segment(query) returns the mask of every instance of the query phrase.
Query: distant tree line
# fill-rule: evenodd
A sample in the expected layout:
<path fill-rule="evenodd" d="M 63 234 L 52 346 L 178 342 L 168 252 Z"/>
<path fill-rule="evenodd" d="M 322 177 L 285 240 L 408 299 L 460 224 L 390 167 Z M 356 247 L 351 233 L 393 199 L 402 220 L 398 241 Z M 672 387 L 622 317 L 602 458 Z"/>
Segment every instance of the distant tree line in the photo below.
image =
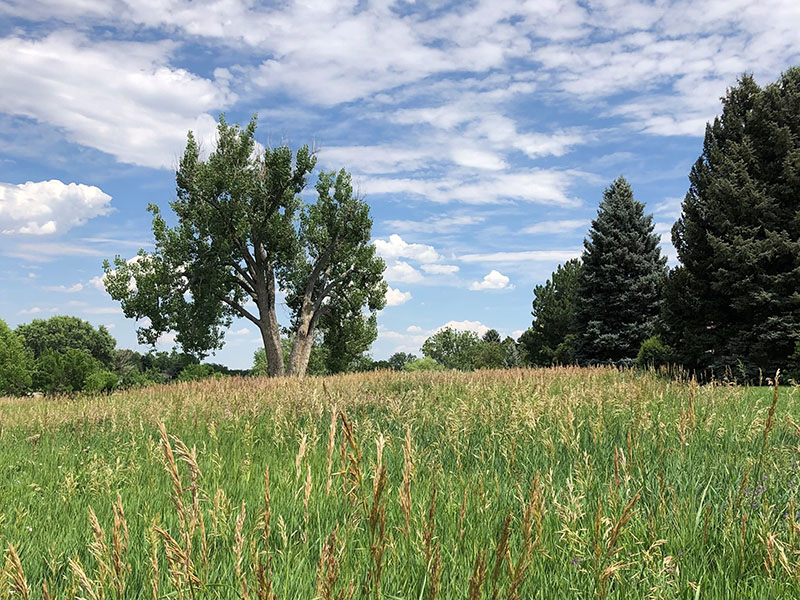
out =
<path fill-rule="evenodd" d="M 13 330 L 0 319 L 0 395 L 20 395 L 32 392 L 48 394 L 69 394 L 79 392 L 107 393 L 121 387 L 127 388 L 172 381 L 186 381 L 221 375 L 241 375 L 249 372 L 232 370 L 217 364 L 201 364 L 196 357 L 175 351 L 142 353 L 125 349 L 116 349 L 116 341 L 105 327 L 94 328 L 89 322 L 71 316 L 55 316 L 48 319 L 36 319 Z"/>

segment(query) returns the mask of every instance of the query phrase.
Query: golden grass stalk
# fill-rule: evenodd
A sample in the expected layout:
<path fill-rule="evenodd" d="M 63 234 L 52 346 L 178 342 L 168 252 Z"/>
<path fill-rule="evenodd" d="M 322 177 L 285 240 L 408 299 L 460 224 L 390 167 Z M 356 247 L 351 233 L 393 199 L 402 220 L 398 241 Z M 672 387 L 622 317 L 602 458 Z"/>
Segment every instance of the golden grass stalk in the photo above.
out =
<path fill-rule="evenodd" d="M 479 551 L 476 557 L 471 577 L 469 581 L 468 595 L 467 596 L 468 600 L 481 600 L 482 596 L 482 589 L 486 574 L 486 555 L 485 551 Z"/>
<path fill-rule="evenodd" d="M 147 536 L 150 549 L 149 561 L 151 573 L 151 587 L 153 595 L 153 600 L 158 600 L 159 596 L 159 582 L 160 578 L 159 563 L 159 538 L 155 529 L 156 521 L 154 520 L 147 532 Z"/>
<path fill-rule="evenodd" d="M 336 554 L 337 550 L 336 545 L 337 539 L 338 525 L 328 536 L 323 545 L 317 571 L 317 578 L 316 589 L 317 593 L 322 600 L 335 600 L 334 592 L 339 575 L 339 566 Z"/>
<path fill-rule="evenodd" d="M 27 582 L 21 563 L 19 556 L 13 544 L 9 543 L 7 549 L 6 564 L 5 568 L 10 586 L 11 593 L 17 595 L 24 600 L 30 599 L 30 588 Z"/>
<path fill-rule="evenodd" d="M 242 569 L 244 540 L 242 532 L 246 515 L 245 502 L 242 501 L 240 512 L 235 525 L 234 536 L 234 545 L 233 550 L 235 558 L 235 571 L 236 577 L 240 582 L 242 594 L 242 600 L 249 600 L 247 581 Z"/>
<path fill-rule="evenodd" d="M 495 561 L 491 576 L 491 581 L 492 585 L 490 598 L 493 600 L 497 599 L 499 579 L 503 569 L 503 565 L 507 557 L 510 537 L 510 527 L 513 514 L 509 513 L 506 518 L 498 536 L 495 551 Z"/>
<path fill-rule="evenodd" d="M 403 515 L 406 535 L 407 539 L 410 538 L 410 516 L 412 508 L 411 483 L 412 477 L 412 454 L 411 429 L 409 425 L 406 429 L 405 440 L 403 448 L 404 461 L 402 485 L 399 490 L 399 503 Z"/>
<path fill-rule="evenodd" d="M 89 598 L 89 600 L 100 600 L 101 596 L 99 596 L 95 588 L 95 584 L 90 579 L 87 575 L 79 559 L 77 557 L 74 559 L 69 559 L 68 563 L 78 581 L 79 586 L 85 591 Z"/>
<path fill-rule="evenodd" d="M 271 508 L 269 468 L 270 467 L 266 466 L 264 476 L 264 508 L 262 514 L 262 538 L 264 547 L 264 551 L 257 558 L 255 566 L 257 586 L 256 594 L 259 600 L 274 600 L 274 594 L 271 577 L 271 553 L 270 546 Z"/>
<path fill-rule="evenodd" d="M 129 532 L 120 494 L 118 492 L 116 503 L 112 504 L 113 515 L 112 542 L 112 549 L 111 564 L 113 569 L 114 583 L 118 597 L 123 597 L 125 591 L 127 574 L 130 570 L 130 566 L 126 563 L 129 541 Z"/>

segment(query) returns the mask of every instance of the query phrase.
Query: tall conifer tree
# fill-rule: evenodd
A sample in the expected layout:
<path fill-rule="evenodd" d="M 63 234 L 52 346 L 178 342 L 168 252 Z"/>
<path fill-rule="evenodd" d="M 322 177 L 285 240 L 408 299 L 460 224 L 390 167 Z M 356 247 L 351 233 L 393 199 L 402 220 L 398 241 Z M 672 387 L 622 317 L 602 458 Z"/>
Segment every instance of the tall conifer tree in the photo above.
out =
<path fill-rule="evenodd" d="M 660 310 L 660 289 L 666 270 L 666 258 L 661 256 L 658 236 L 653 233 L 652 216 L 644 214 L 644 205 L 634 199 L 633 192 L 627 181 L 621 176 L 604 191 L 597 218 L 593 222 L 584 246 L 576 307 L 577 343 L 576 358 L 581 363 L 634 361 L 642 341 L 653 335 Z"/>
<path fill-rule="evenodd" d="M 678 359 L 690 368 L 728 370 L 754 378 L 760 368 L 767 374 L 788 366 L 800 333 L 800 68 L 791 68 L 777 82 L 762 89 L 747 75 L 724 96 L 722 115 L 707 125 L 702 154 L 691 170 L 689 190 L 682 206 L 682 215 L 673 228 L 673 241 L 683 266 L 670 277 L 664 314 L 668 340 L 676 350 Z"/>

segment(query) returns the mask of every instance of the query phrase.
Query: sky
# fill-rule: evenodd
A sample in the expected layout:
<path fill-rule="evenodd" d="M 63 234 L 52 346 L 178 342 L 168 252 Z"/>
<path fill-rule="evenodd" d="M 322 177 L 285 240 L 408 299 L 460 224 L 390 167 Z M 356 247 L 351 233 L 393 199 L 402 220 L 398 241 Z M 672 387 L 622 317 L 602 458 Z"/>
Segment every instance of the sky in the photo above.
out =
<path fill-rule="evenodd" d="M 191 129 L 207 151 L 213 147 L 216 118 L 243 123 L 258 114 L 257 140 L 266 146 L 315 144 L 319 169 L 347 169 L 372 210 L 374 245 L 387 264 L 388 305 L 378 316 L 379 336 L 371 351 L 377 360 L 398 351 L 417 352 L 427 336 L 445 325 L 484 333 L 490 327 L 515 338 L 530 325 L 533 291 L 560 263 L 577 256 L 606 186 L 623 174 L 653 219 L 671 265 L 677 260 L 668 236 L 688 187 L 688 172 L 701 152 L 705 124 L 720 112 L 720 97 L 747 71 L 763 86 L 800 61 L 800 3 L 796 0 L 655 0 L 415 1 L 81 0 L 0 0 L 0 317 L 12 326 L 57 314 L 71 314 L 110 328 L 121 348 L 136 348 L 136 325 L 102 289 L 102 259 L 134 256 L 139 248 L 153 249 L 148 203 L 157 203 L 166 213 L 175 194 L 174 171 Z M 251 323 L 237 320 L 227 333 L 225 347 L 208 360 L 247 369 L 261 339 Z M 158 349 L 171 349 L 173 336 L 165 335 Z M 289 311 L 281 305 L 278 316 L 286 323 Z"/>

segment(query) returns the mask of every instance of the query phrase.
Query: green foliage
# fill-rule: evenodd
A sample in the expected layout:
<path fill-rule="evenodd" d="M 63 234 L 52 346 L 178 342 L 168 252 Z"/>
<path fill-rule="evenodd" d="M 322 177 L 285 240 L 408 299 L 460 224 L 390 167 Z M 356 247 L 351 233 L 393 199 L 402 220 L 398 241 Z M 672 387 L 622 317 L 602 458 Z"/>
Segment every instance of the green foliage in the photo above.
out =
<path fill-rule="evenodd" d="M 83 391 L 91 393 L 111 393 L 119 386 L 119 378 L 115 373 L 105 370 L 97 370 L 87 376 L 84 383 Z"/>
<path fill-rule="evenodd" d="M 182 382 L 191 381 L 196 381 L 217 375 L 214 368 L 210 365 L 206 364 L 191 364 L 184 368 L 178 376 L 177 380 Z"/>
<path fill-rule="evenodd" d="M 81 392 L 84 388 L 88 377 L 96 371 L 102 370 L 102 363 L 96 359 L 87 350 L 68 348 L 64 351 L 46 350 L 36 360 L 33 380 L 35 389 L 51 394 Z"/>
<path fill-rule="evenodd" d="M 403 370 L 407 364 L 414 361 L 418 359 L 418 357 L 412 354 L 403 352 L 397 352 L 390 356 L 387 362 L 389 367 L 395 370 Z"/>
<path fill-rule="evenodd" d="M 441 364 L 434 359 L 429 357 L 424 357 L 412 360 L 404 365 L 403 370 L 408 372 L 427 371 L 440 371 L 445 369 L 445 366 Z"/>
<path fill-rule="evenodd" d="M 0 395 L 18 395 L 24 393 L 30 388 L 32 381 L 32 373 L 33 357 L 31 351 L 25 346 L 23 338 L 10 329 L 4 320 L 0 319 Z"/>
<path fill-rule="evenodd" d="M 664 320 L 666 339 L 675 350 L 677 360 L 692 369 L 743 372 L 746 378 L 756 379 L 760 370 L 770 374 L 787 367 L 800 335 L 800 222 L 798 207 L 800 192 L 800 68 L 791 68 L 776 82 L 762 89 L 747 74 L 722 99 L 722 114 L 707 125 L 702 154 L 691 169 L 689 190 L 682 205 L 682 213 L 671 234 L 683 268 L 670 279 Z"/>
<path fill-rule="evenodd" d="M 575 355 L 578 361 L 584 363 L 633 361 L 642 342 L 655 333 L 661 302 L 661 285 L 666 272 L 666 258 L 661 256 L 658 236 L 653 233 L 652 216 L 644 214 L 644 205 L 635 200 L 630 185 L 621 176 L 604 191 L 597 218 L 593 220 L 588 239 L 584 240 L 583 265 L 578 278 L 577 300 L 575 305 L 576 339 Z"/>
<path fill-rule="evenodd" d="M 669 349 L 663 343 L 660 336 L 652 336 L 643 342 L 639 350 L 637 357 L 637 365 L 641 368 L 656 368 L 670 364 L 671 358 Z"/>
<path fill-rule="evenodd" d="M 422 349 L 424 356 L 435 360 L 446 368 L 466 371 L 474 369 L 476 365 L 477 354 L 481 343 L 476 333 L 469 331 L 456 331 L 448 327 L 441 330 L 425 340 Z"/>
<path fill-rule="evenodd" d="M 798 341 L 795 346 L 794 352 L 790 358 L 789 367 L 787 373 L 797 384 L 800 384 L 800 341 Z"/>
<path fill-rule="evenodd" d="M 571 344 L 566 341 L 568 336 L 573 335 L 570 339 L 574 341 L 575 325 L 575 307 L 578 291 L 578 283 L 581 270 L 581 262 L 577 259 L 572 259 L 559 266 L 544 285 L 537 285 L 534 289 L 534 299 L 532 303 L 533 322 L 531 328 L 524 332 L 519 340 L 524 349 L 529 364 L 536 366 L 547 366 L 555 363 L 568 364 L 572 362 L 575 354 Z"/>
<path fill-rule="evenodd" d="M 50 351 L 62 353 L 69 349 L 83 350 L 94 358 L 107 368 L 112 368 L 116 342 L 104 326 L 95 329 L 90 323 L 79 318 L 70 316 L 55 316 L 48 319 L 35 319 L 31 323 L 19 325 L 16 330 L 24 339 L 26 345 L 33 353 L 37 359 L 46 352 Z"/>

